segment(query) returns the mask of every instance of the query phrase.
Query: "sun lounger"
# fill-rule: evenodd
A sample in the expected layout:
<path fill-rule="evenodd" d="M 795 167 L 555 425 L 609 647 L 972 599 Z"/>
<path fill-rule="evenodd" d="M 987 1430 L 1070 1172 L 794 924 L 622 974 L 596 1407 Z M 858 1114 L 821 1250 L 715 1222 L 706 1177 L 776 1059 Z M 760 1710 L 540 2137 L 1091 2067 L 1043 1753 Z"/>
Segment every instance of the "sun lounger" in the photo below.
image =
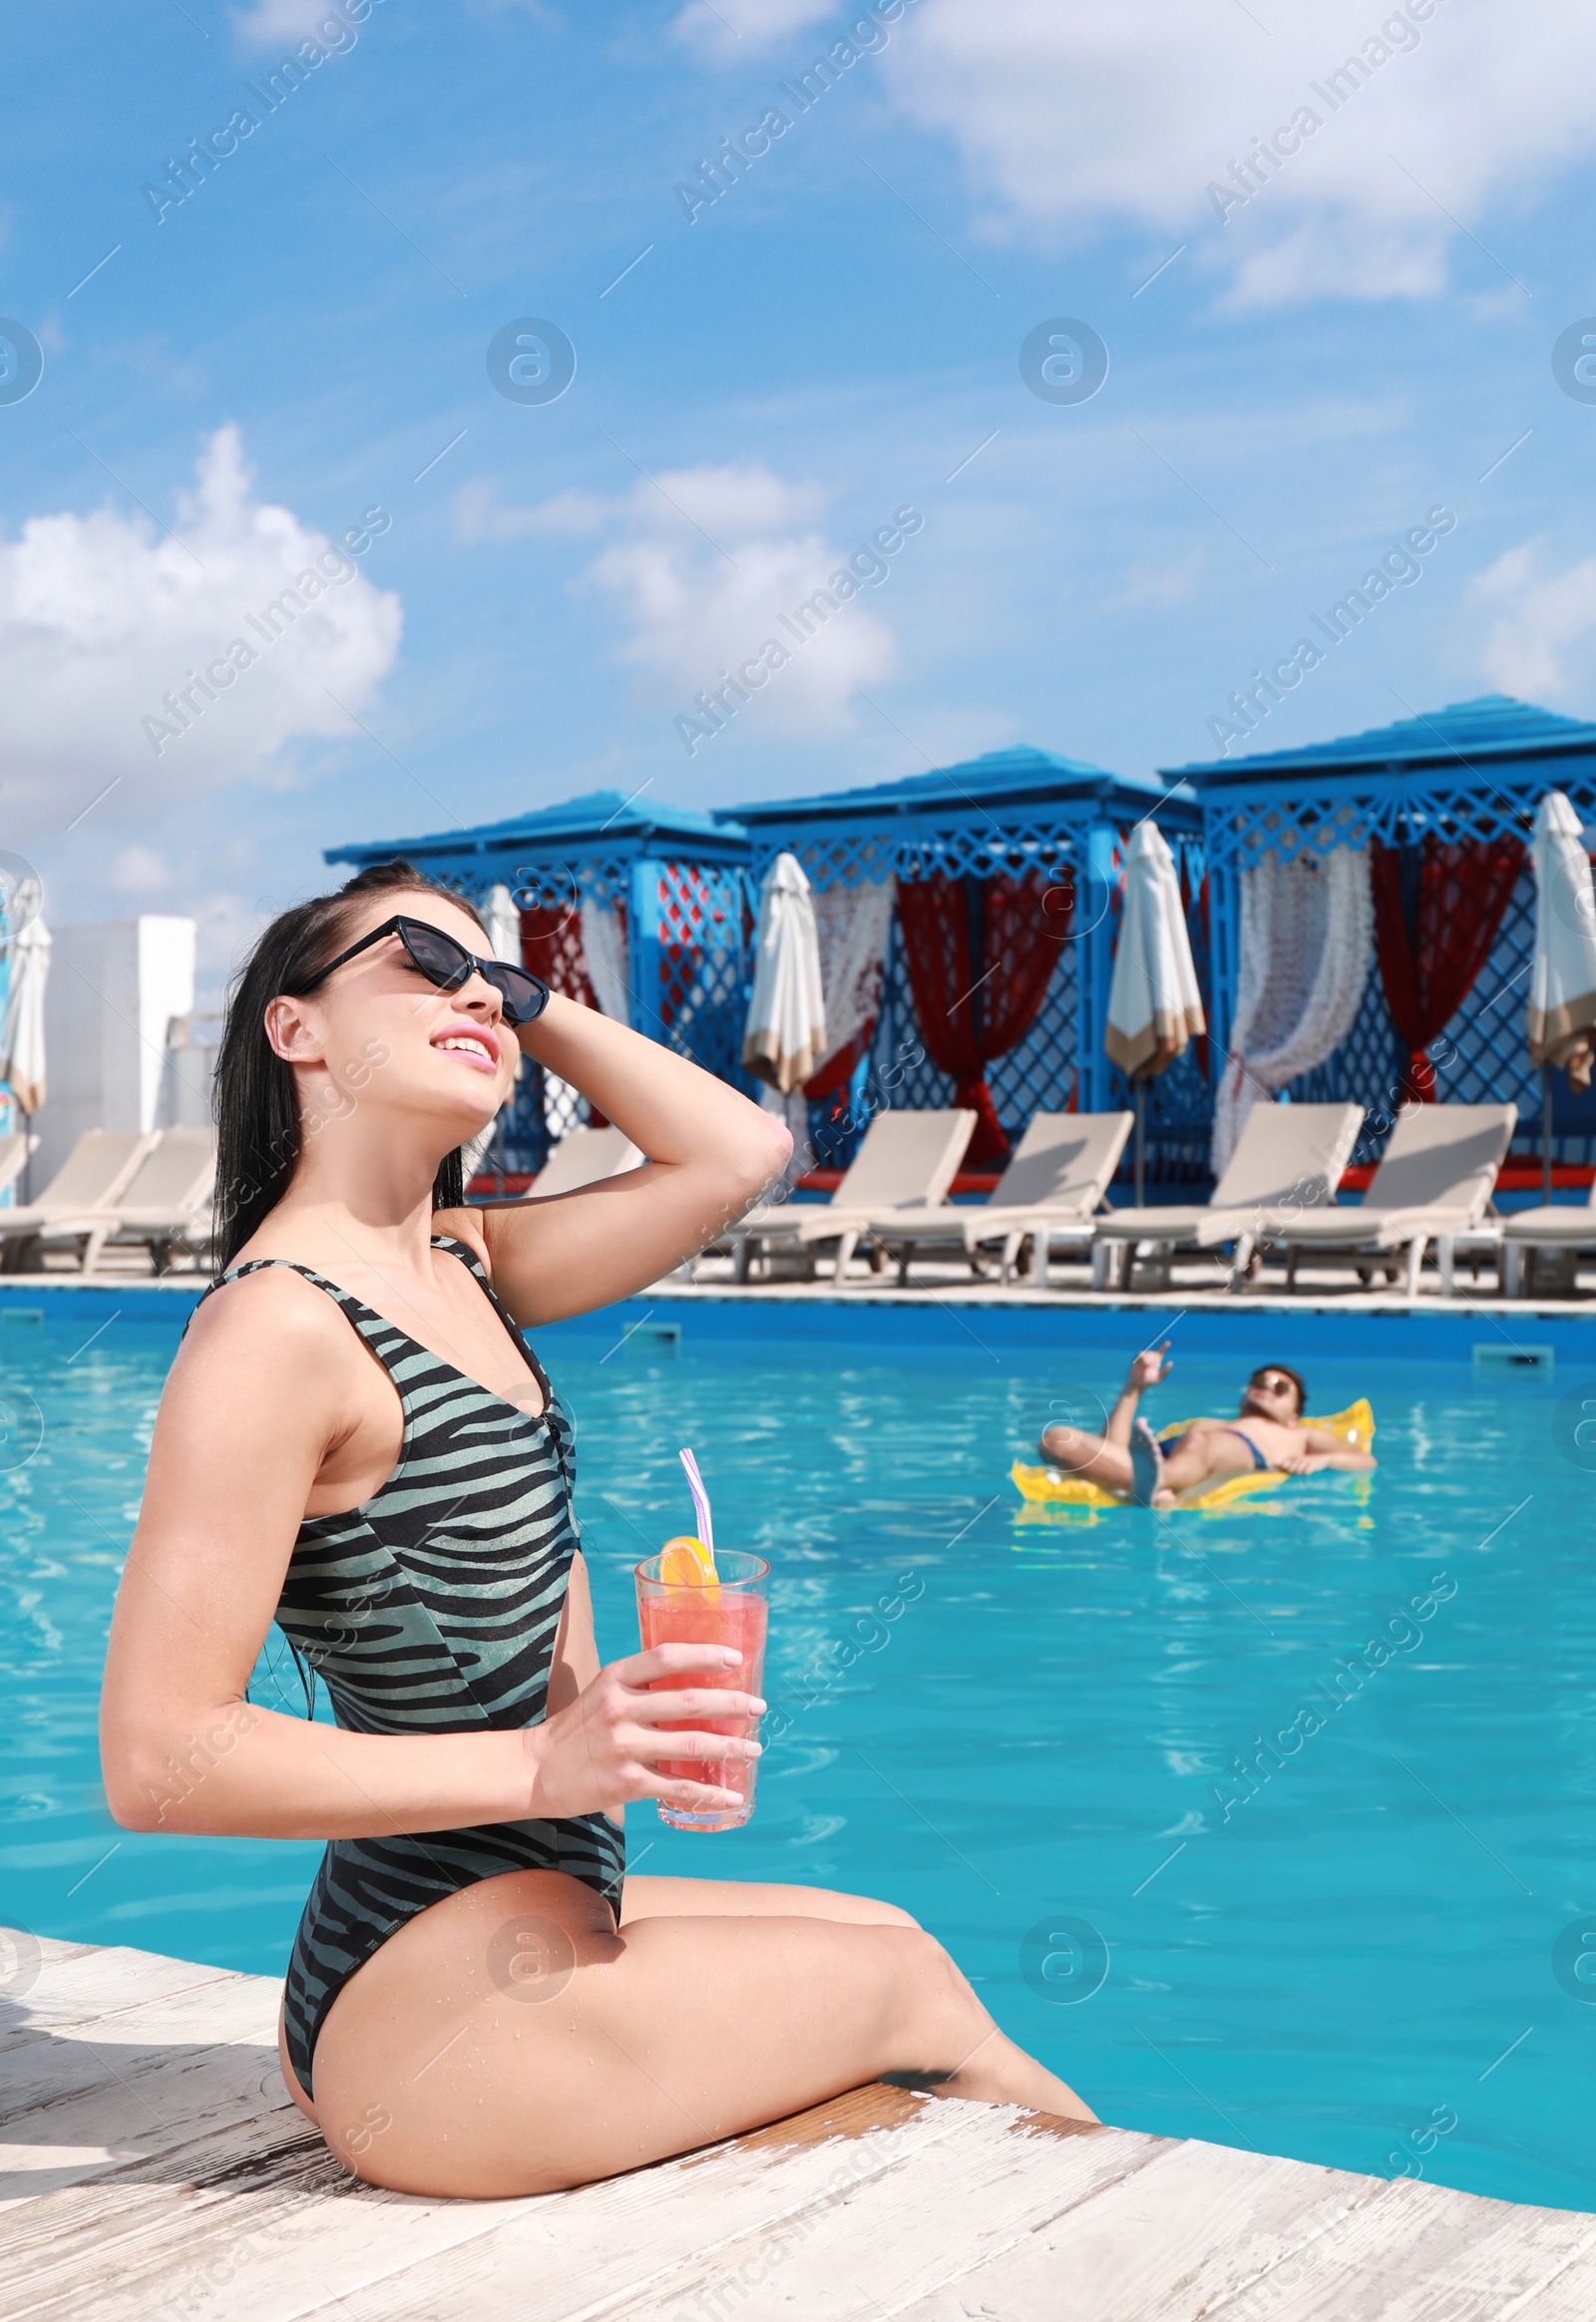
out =
<path fill-rule="evenodd" d="M 755 1248 L 789 1250 L 811 1255 L 826 1242 L 836 1243 L 835 1282 L 843 1284 L 856 1246 L 875 1221 L 899 1210 L 934 1208 L 944 1201 L 974 1131 L 978 1114 L 969 1108 L 932 1111 L 891 1110 L 877 1115 L 869 1125 L 859 1151 L 828 1204 L 761 1204 L 728 1229 L 726 1238 L 733 1243 L 735 1280 L 746 1281 Z"/>
<path fill-rule="evenodd" d="M 69 1228 L 84 1243 L 97 1224 L 110 1225 L 116 1199 L 126 1186 L 155 1139 L 149 1134 L 92 1130 L 82 1134 L 56 1176 L 33 1203 L 0 1212 L 0 1269 L 10 1272 L 22 1271 L 39 1249 L 43 1234 Z"/>
<path fill-rule="evenodd" d="M 93 1219 L 82 1252 L 82 1271 L 94 1272 L 106 1247 L 149 1247 L 156 1274 L 165 1273 L 177 1248 L 200 1254 L 211 1239 L 211 1208 L 216 1166 L 216 1135 L 209 1127 L 180 1127 L 162 1132 L 152 1143 L 104 1221 Z M 67 1221 L 44 1235 L 46 1243 L 76 1230 L 82 1221 Z"/>
<path fill-rule="evenodd" d="M 529 1189 L 534 1200 L 571 1192 L 637 1168 L 645 1157 L 618 1128 L 585 1126 L 574 1129 L 552 1148 L 544 1167 Z"/>
<path fill-rule="evenodd" d="M 1377 1257 L 1401 1262 L 1406 1296 L 1416 1296 L 1420 1266 L 1429 1240 L 1439 1243 L 1443 1286 L 1450 1295 L 1454 1238 L 1475 1230 L 1484 1216 L 1518 1116 L 1515 1103 L 1478 1104 L 1413 1104 L 1400 1113 L 1363 1203 L 1302 1215 L 1264 1237 L 1286 1253 L 1289 1288 L 1302 1260 L 1361 1263 Z"/>
<path fill-rule="evenodd" d="M 1285 1221 L 1331 1204 L 1364 1119 L 1357 1104 L 1281 1104 L 1260 1101 L 1246 1117 L 1233 1154 L 1208 1204 L 1115 1209 L 1094 1220 L 1093 1287 L 1107 1287 L 1109 1257 L 1116 1246 L 1148 1245 L 1161 1254 L 1235 1244 L 1231 1283 L 1234 1288 L 1246 1275 L 1257 1238 Z"/>
<path fill-rule="evenodd" d="M 1596 1252 L 1596 1178 L 1592 1185 L 1585 1202 L 1538 1206 L 1509 1214 L 1501 1222 L 1499 1232 L 1504 1274 L 1503 1291 L 1510 1298 L 1523 1294 L 1526 1260 L 1535 1250 L 1575 1256 Z"/>
<path fill-rule="evenodd" d="M 1030 1235 L 1034 1245 L 1034 1282 L 1045 1286 L 1052 1234 L 1072 1233 L 1074 1240 L 1091 1243 L 1093 1213 L 1099 1210 L 1135 1119 L 1130 1111 L 1100 1114 L 1035 1113 L 988 1203 L 963 1207 L 923 1207 L 874 1217 L 871 1232 L 899 1258 L 899 1284 L 904 1284 L 916 1254 L 935 1249 L 962 1250 L 977 1270 L 977 1254 L 984 1245 L 1002 1242 L 1002 1280 L 1008 1282 L 1020 1244 Z"/>

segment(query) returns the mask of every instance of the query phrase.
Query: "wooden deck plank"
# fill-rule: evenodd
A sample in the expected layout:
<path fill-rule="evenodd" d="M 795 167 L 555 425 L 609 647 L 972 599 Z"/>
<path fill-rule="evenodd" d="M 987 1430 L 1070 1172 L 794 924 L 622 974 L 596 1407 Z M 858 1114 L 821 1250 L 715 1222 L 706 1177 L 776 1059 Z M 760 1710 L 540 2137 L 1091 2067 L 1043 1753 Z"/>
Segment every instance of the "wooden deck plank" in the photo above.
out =
<path fill-rule="evenodd" d="M 190 1992 L 167 1993 L 104 2016 L 85 2018 L 66 2031 L 43 2034 L 0 2053 L 0 2129 L 19 2123 L 25 2114 L 95 2090 L 126 2086 L 140 2075 L 181 2063 L 190 2050 L 239 2044 L 265 2051 L 276 2065 L 276 2022 L 281 1990 L 271 1979 L 229 1977 Z"/>
<path fill-rule="evenodd" d="M 1128 2176 L 1148 2170 L 1166 2148 L 1157 2140 L 1114 2129 L 1088 2134 L 1004 2108 L 982 2107 L 959 2133 L 904 2167 L 869 2183 L 853 2184 L 834 2171 L 835 2191 L 776 2228 L 745 2235 L 720 2248 L 697 2249 L 663 2278 L 595 2309 L 595 2322 L 675 2322 L 683 2314 L 754 2306 L 760 2316 L 802 2316 L 805 2322 L 853 2322 L 851 2318 L 898 2313 L 951 2278 L 1030 2238 L 1038 2229 Z M 491 2310 L 507 2322 L 512 2309 L 503 2301 Z"/>
<path fill-rule="evenodd" d="M 188 2255 L 247 2245 L 261 2215 L 290 2217 L 298 2194 L 312 2199 L 349 2183 L 312 2126 L 291 2107 L 213 2132 L 174 2151 L 139 2160 L 89 2180 L 77 2179 L 9 2212 L 5 2221 L 5 2254 L 0 2263 L 0 2316 L 96 2312 L 101 2288 L 134 2278 L 143 2283 L 143 2312 L 152 2312 L 188 2269 Z"/>
<path fill-rule="evenodd" d="M 1090 2140 L 1057 2137 L 989 2107 L 982 2164 L 969 2165 L 966 2181 L 922 2164 L 891 2207 L 864 2198 L 843 2200 L 815 2224 L 796 2261 L 772 2278 L 760 2313 L 816 2322 L 845 2322 L 879 2313 L 961 2321 L 969 2313 L 1128 2322 L 1201 2314 L 1270 2261 L 1343 2213 L 1365 2183 L 1295 2162 L 1154 2141 L 1138 2167 L 1086 2170 Z M 722 2262 L 672 2280 L 665 2294 L 631 2302 L 626 2322 L 670 2322 L 700 2301 L 712 2313 L 730 2278 Z"/>
<path fill-rule="evenodd" d="M 1379 2180 L 1193 2140 L 1170 2148 L 1157 2164 L 1051 2224 L 999 2258 L 982 2263 L 920 2302 L 896 2310 L 910 2322 L 962 2322 L 970 2314 L 1054 2317 L 1060 2322 L 1191 2322 L 1201 2315 L 1251 2315 L 1247 2293 L 1283 2262 L 1320 2239 L 1383 2189 Z"/>
<path fill-rule="evenodd" d="M 217 2133 L 161 2164 L 146 2163 L 42 2199 L 19 2213 L 28 2236 L 0 2265 L 0 2317 L 10 2322 L 145 2322 L 170 2314 L 190 2322 L 244 2322 L 245 2316 L 286 2322 L 344 2284 L 403 2274 L 418 2258 L 499 2228 L 510 2204 L 415 2200 L 353 2183 L 334 2160 L 314 2129 L 292 2111 Z"/>
<path fill-rule="evenodd" d="M 8 2008 L 0 2051 L 0 2195 L 12 2194 L 0 2264 L 0 2322 L 1561 2322 L 1596 2318 L 1596 2216 L 1498 2203 L 1405 2179 L 1392 2183 L 1282 2159 L 873 2088 L 704 2151 L 569 2193 L 508 2202 L 430 2201 L 386 2193 L 348 2178 L 283 2093 L 274 2055 L 277 1984 L 143 1954 L 48 1945 L 35 1989 Z"/>
<path fill-rule="evenodd" d="M 9 2215 L 59 2190 L 127 2165 L 131 2154 L 152 2162 L 178 2153 L 213 2129 L 253 2122 L 263 2111 L 263 2085 L 277 2074 L 275 2051 L 220 2048 L 199 2052 L 158 2074 L 144 2076 L 141 2085 L 97 2091 L 28 2117 L 31 2135 L 0 2131 L 0 2212 Z"/>
<path fill-rule="evenodd" d="M 1364 2322 L 1364 2317 L 1402 2317 L 1404 2322 L 1500 2322 L 1522 2312 L 1537 2321 L 1554 2310 L 1548 2292 L 1579 2262 L 1588 2289 L 1596 2246 L 1596 2218 L 1585 2213 L 1501 2202 L 1405 2178 L 1380 2184 L 1377 2198 L 1358 2208 L 1234 2308 L 1237 2322 Z M 1588 2294 L 1583 2305 L 1562 2310 L 1589 2322 L 1596 2309 Z"/>
<path fill-rule="evenodd" d="M 1519 2300 L 1502 2309 L 1500 2322 L 1589 2322 L 1596 2313 L 1596 2254 L 1587 2248 L 1573 2255 L 1566 2265 Z"/>
<path fill-rule="evenodd" d="M 1033 2148 L 1024 2167 L 1012 2130 L 1039 2118 L 984 2106 L 928 2101 L 925 2115 L 884 2131 L 811 2139 L 830 2107 L 788 2125 L 805 2142 L 757 2149 L 750 2139 L 566 2196 L 552 2221 L 538 2220 L 538 2246 L 520 2226 L 407 2272 L 405 2279 L 313 2310 L 320 2322 L 430 2322 L 456 2296 L 475 2322 L 523 2322 L 529 2281 L 536 2279 L 538 2322 L 644 2322 L 644 2318 L 727 2313 L 873 2316 L 879 2309 L 832 2275 L 837 2213 L 847 2210 L 865 2243 L 917 2244 L 905 2261 L 917 2289 L 944 2277 L 947 2245 L 995 2247 L 1022 2232 L 1036 2213 L 1051 2214 L 1153 2158 L 1163 2141 L 1115 2129 L 1071 2134 L 1066 2124 L 1044 2124 L 1045 2154 Z M 767 2164 L 756 2179 L 746 2173 L 756 2155 Z M 878 2092 L 856 2093 L 867 2106 Z"/>
<path fill-rule="evenodd" d="M 770 2142 L 768 2132 L 576 2192 L 508 2202 L 427 2201 L 386 2193 L 350 2180 L 295 2113 L 271 2134 L 235 2132 L 206 2140 L 159 2171 L 141 2165 L 21 2212 L 22 2236 L 5 2273 L 28 2293 L 18 2310 L 45 2322 L 92 2316 L 95 2322 L 132 2322 L 177 2284 L 201 2299 L 207 2283 L 227 2279 L 227 2322 L 327 2313 L 384 2318 L 437 2311 L 440 2294 L 477 2317 L 485 2297 L 500 2293 L 521 2318 L 527 2280 L 537 2278 L 539 2322 L 590 2309 L 606 2284 L 618 2293 L 693 2251 L 694 2244 L 789 2215 L 826 2192 L 839 2148 L 851 2147 L 856 2178 L 912 2159 L 976 2108 L 926 2104 L 891 2091 L 866 2091 L 785 2126 L 791 2136 Z"/>
<path fill-rule="evenodd" d="M 273 1979 L 226 1975 L 140 2001 L 131 1995 L 163 1979 L 123 1977 L 119 1993 L 126 2003 L 109 2016 L 76 2018 L 68 2031 L 42 2030 L 0 2054 L 0 2209 L 28 2202 L 72 2182 L 181 2148 L 210 2131 L 289 2105 L 276 2058 L 276 2022 L 281 1989 Z"/>
<path fill-rule="evenodd" d="M 206 1985 L 235 1978 L 236 1973 L 124 1947 L 101 1947 L 45 1942 L 39 1973 L 20 1998 L 0 2000 L 0 2053 L 44 2036 L 171 1993 L 197 1991 Z M 17 1941 L 13 1931 L 0 1928 L 0 1937 L 9 1945 Z"/>

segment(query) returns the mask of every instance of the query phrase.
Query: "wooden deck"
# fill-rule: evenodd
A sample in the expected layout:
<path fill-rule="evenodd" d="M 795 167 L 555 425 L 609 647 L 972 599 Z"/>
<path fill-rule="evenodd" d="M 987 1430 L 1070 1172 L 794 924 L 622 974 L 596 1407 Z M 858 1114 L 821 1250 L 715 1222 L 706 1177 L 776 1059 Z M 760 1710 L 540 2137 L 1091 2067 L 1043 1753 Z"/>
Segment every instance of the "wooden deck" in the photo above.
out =
<path fill-rule="evenodd" d="M 274 2053 L 279 1984 L 149 1954 L 22 1939 L 0 1946 L 12 1996 L 0 1998 L 0 2316 L 57 2322 L 1588 2322 L 1596 2313 L 1596 2216 L 1494 2202 L 1404 2179 L 1392 2182 L 1235 2150 L 874 2088 L 688 2157 L 571 2193 L 492 2203 L 422 2200 L 354 2184 L 284 2098 Z"/>

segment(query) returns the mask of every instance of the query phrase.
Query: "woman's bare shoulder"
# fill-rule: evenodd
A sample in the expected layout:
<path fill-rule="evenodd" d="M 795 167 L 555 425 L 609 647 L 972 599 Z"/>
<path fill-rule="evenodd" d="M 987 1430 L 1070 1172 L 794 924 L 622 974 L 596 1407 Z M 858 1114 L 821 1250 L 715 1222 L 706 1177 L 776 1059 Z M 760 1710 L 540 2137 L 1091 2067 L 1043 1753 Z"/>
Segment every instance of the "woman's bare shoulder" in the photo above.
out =
<path fill-rule="evenodd" d="M 289 1361 L 306 1365 L 319 1381 L 330 1368 L 343 1368 L 346 1354 L 359 1352 L 348 1324 L 331 1298 L 288 1265 L 268 1265 L 220 1284 L 195 1310 L 174 1371 L 230 1364 Z"/>

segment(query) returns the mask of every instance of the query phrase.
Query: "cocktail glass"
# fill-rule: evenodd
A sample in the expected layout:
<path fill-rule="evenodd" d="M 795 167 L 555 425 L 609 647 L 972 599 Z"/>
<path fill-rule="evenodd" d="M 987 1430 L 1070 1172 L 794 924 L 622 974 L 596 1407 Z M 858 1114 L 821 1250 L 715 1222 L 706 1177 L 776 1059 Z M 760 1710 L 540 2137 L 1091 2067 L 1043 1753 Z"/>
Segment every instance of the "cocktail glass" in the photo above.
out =
<path fill-rule="evenodd" d="M 685 1672 L 654 1681 L 649 1690 L 722 1689 L 761 1695 L 768 1612 L 768 1562 L 751 1554 L 721 1550 L 715 1557 L 718 1581 L 695 1586 L 659 1580 L 659 1554 L 636 1565 L 635 1573 L 640 1635 L 644 1650 L 668 1643 L 715 1644 L 737 1649 L 741 1665 L 726 1670 Z M 740 1826 L 753 1814 L 757 1760 L 734 1757 L 661 1761 L 658 1771 L 665 1780 L 690 1780 L 734 1791 L 740 1802 L 720 1809 L 686 1808 L 658 1800 L 659 1817 L 674 1829 L 715 1832 Z M 660 1732 L 700 1731 L 744 1740 L 756 1736 L 757 1718 L 689 1719 L 661 1726 Z"/>

